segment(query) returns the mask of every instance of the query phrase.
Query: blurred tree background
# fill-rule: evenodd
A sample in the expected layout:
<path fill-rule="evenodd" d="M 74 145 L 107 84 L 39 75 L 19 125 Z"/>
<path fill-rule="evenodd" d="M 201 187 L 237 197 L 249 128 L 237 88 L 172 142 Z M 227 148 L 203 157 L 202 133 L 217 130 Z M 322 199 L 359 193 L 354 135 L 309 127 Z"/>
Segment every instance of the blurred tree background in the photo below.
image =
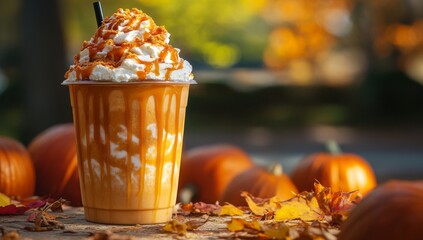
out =
<path fill-rule="evenodd" d="M 171 35 L 171 44 L 180 48 L 182 57 L 192 63 L 198 85 L 192 87 L 187 123 L 190 129 L 212 128 L 225 129 L 259 126 L 275 128 L 283 128 L 325 125 L 363 127 L 396 127 L 409 126 L 422 127 L 423 111 L 423 2 L 418 0 L 235 0 L 231 1 L 217 0 L 178 1 L 164 0 L 147 1 L 135 0 L 102 0 L 104 15 L 109 16 L 118 8 L 139 8 L 154 18 L 158 25 L 165 25 Z M 97 27 L 91 1 L 81 0 L 50 0 L 42 4 L 28 0 L 0 1 L 0 135 L 8 135 L 26 142 L 36 134 L 52 124 L 71 120 L 71 111 L 66 87 L 60 86 L 64 73 L 85 40 L 89 39 Z"/>

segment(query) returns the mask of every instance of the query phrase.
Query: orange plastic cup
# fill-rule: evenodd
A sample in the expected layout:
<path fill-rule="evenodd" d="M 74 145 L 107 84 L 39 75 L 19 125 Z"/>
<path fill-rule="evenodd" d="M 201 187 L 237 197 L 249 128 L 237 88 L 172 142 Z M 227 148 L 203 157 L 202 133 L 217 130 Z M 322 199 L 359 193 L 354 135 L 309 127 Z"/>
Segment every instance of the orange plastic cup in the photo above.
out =
<path fill-rule="evenodd" d="M 148 81 L 129 83 L 109 83 L 88 81 L 84 82 L 66 83 L 69 87 L 77 140 L 78 165 L 82 200 L 85 212 L 85 217 L 88 221 L 111 224 L 147 224 L 162 223 L 170 220 L 176 199 L 183 139 L 185 114 L 190 83 Z"/>

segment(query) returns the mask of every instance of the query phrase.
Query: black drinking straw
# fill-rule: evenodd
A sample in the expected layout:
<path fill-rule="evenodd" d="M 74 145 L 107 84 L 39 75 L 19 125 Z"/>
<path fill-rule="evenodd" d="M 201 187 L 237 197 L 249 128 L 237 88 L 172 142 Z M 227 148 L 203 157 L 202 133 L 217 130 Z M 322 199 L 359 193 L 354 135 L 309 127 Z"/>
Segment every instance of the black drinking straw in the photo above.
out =
<path fill-rule="evenodd" d="M 100 27 L 103 21 L 103 14 L 101 4 L 99 0 L 98 2 L 94 2 L 93 4 L 96 17 L 97 25 L 99 27 Z"/>

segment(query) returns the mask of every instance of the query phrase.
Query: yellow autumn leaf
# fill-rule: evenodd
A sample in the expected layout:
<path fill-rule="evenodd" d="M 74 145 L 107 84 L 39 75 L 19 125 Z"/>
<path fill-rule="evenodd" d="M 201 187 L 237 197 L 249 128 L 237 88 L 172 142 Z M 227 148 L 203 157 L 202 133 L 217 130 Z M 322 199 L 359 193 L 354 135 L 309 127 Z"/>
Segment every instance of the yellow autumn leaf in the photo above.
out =
<path fill-rule="evenodd" d="M 308 206 L 309 206 L 311 210 L 319 214 L 319 215 L 323 215 L 322 209 L 321 209 L 317 199 L 316 197 L 312 197 L 311 199 L 306 201 Z"/>
<path fill-rule="evenodd" d="M 272 212 L 281 207 L 280 206 L 281 199 L 275 196 L 275 197 L 270 198 L 270 199 L 263 204 L 263 207 L 268 211 Z"/>
<path fill-rule="evenodd" d="M 224 205 L 221 209 L 219 213 L 219 216 L 225 216 L 223 215 L 234 216 L 241 216 L 245 213 L 240 209 L 238 208 L 233 205 L 228 203 L 229 204 Z"/>
<path fill-rule="evenodd" d="M 180 235 L 186 235 L 187 231 L 187 225 L 183 223 L 181 223 L 176 220 L 172 220 L 167 223 L 166 224 L 163 228 L 163 230 L 167 232 L 176 233 Z"/>
<path fill-rule="evenodd" d="M 227 229 L 232 232 L 236 232 L 244 230 L 245 226 L 244 224 L 244 220 L 239 218 L 232 218 L 231 220 L 227 222 Z"/>
<path fill-rule="evenodd" d="M 248 206 L 252 212 L 256 215 L 260 216 L 264 216 L 266 213 L 267 212 L 265 207 L 261 206 L 259 206 L 255 203 L 247 192 L 244 192 L 240 195 L 244 197 L 248 205 Z"/>
<path fill-rule="evenodd" d="M 262 228 L 259 222 L 255 220 L 251 221 L 252 222 L 246 221 L 244 219 L 244 223 L 245 227 L 253 230 L 262 231 Z"/>
<path fill-rule="evenodd" d="M 313 184 L 316 195 L 317 194 L 325 190 L 325 187 L 324 186 L 320 184 L 320 182 L 316 180 Z"/>
<path fill-rule="evenodd" d="M 248 229 L 258 231 L 262 231 L 262 228 L 259 222 L 255 220 L 253 221 L 248 221 L 244 219 L 240 218 L 232 218 L 231 220 L 227 222 L 227 227 L 229 231 L 234 232 L 242 231 L 246 229 Z"/>
<path fill-rule="evenodd" d="M 314 183 L 315 195 L 319 204 L 319 207 L 326 213 L 330 213 L 331 209 L 330 209 L 333 196 L 332 195 L 332 190 L 331 188 L 322 186 L 319 182 L 315 181 L 317 182 Z"/>
<path fill-rule="evenodd" d="M 0 193 L 0 207 L 3 207 L 11 204 L 11 199 L 6 195 L 2 193 Z"/>
<path fill-rule="evenodd" d="M 317 220 L 321 219 L 321 215 L 319 210 L 317 202 L 314 197 L 309 201 L 299 197 L 296 197 L 292 199 L 281 203 L 281 207 L 275 211 L 274 221 L 283 221 L 291 219 L 295 219 L 299 218 L 305 221 L 310 221 Z M 317 204 L 317 209 L 316 207 Z"/>

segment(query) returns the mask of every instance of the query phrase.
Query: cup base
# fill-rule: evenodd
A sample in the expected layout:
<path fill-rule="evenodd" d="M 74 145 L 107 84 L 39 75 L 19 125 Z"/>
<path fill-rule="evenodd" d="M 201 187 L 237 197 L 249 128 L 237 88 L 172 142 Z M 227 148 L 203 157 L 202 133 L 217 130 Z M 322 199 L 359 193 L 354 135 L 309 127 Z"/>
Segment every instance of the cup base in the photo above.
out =
<path fill-rule="evenodd" d="M 170 221 L 172 216 L 173 208 L 154 209 L 144 210 L 125 210 L 103 209 L 87 207 L 84 207 L 85 215 L 86 220 L 91 222 L 107 224 L 131 225 L 134 224 L 151 224 L 164 223 Z"/>

